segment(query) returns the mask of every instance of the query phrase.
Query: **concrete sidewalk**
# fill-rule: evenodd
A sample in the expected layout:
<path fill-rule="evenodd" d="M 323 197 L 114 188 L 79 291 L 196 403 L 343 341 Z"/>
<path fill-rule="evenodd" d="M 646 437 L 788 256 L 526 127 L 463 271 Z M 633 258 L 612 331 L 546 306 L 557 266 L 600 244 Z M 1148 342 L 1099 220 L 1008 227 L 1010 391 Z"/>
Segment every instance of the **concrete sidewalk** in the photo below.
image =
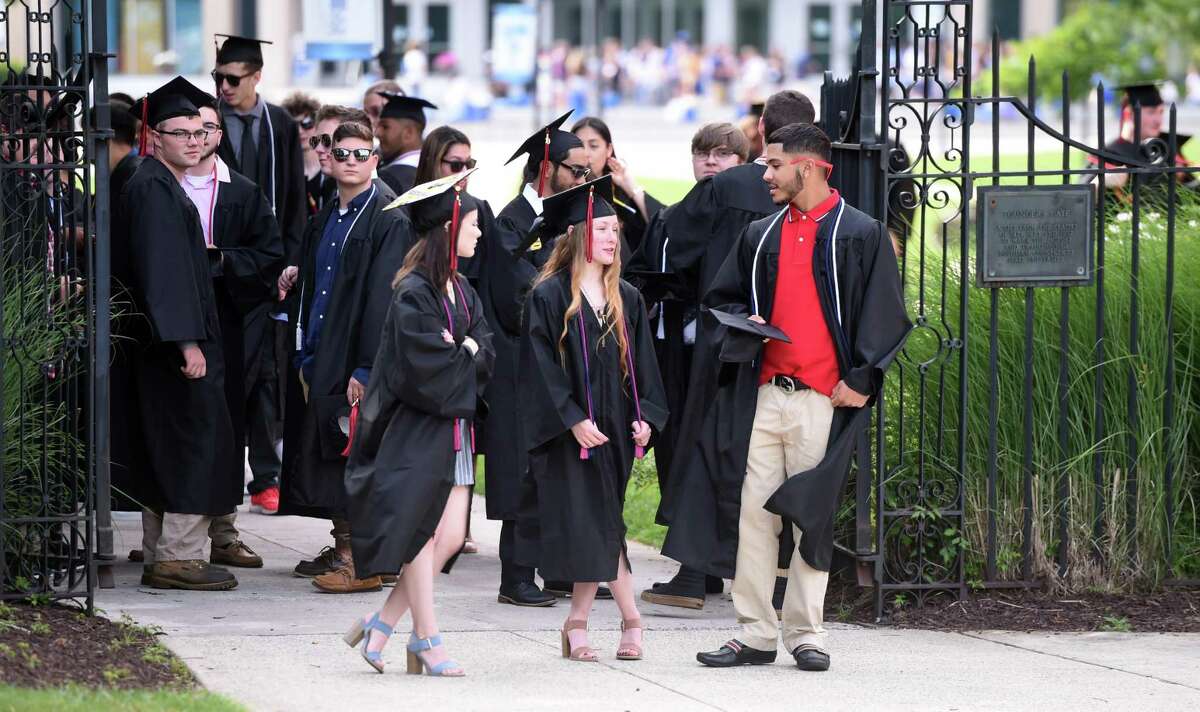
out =
<path fill-rule="evenodd" d="M 582 710 L 926 710 L 1200 710 L 1200 635 L 951 633 L 830 625 L 831 672 L 820 674 L 798 672 L 783 650 L 776 665 L 726 670 L 707 670 L 694 661 L 695 651 L 715 648 L 736 633 L 736 623 L 728 596 L 710 597 L 704 612 L 644 605 L 646 661 L 621 663 L 614 658 L 620 617 L 612 601 L 598 602 L 592 617 L 592 641 L 603 657 L 599 664 L 578 664 L 560 658 L 558 634 L 567 606 L 530 610 L 496 603 L 498 523 L 484 520 L 482 501 L 477 501 L 472 526 L 481 554 L 461 557 L 452 575 L 437 578 L 438 615 L 449 651 L 469 672 L 465 679 L 448 680 L 404 675 L 403 644 L 410 626 L 406 618 L 385 654 L 389 673 L 378 676 L 340 638 L 353 619 L 379 607 L 386 593 L 325 596 L 290 571 L 298 559 L 314 556 L 328 541 L 328 522 L 294 517 L 239 516 L 246 542 L 266 559 L 265 569 L 236 571 L 241 585 L 230 593 L 167 592 L 137 586 L 141 566 L 123 561 L 126 551 L 140 545 L 140 521 L 133 515 L 118 515 L 116 589 L 98 591 L 97 605 L 114 618 L 126 613 L 142 624 L 161 626 L 169 646 L 181 656 L 209 689 L 228 695 L 255 710 L 552 710 L 559 712 Z M 630 554 L 638 588 L 670 575 L 675 566 L 648 547 L 633 545 Z"/>

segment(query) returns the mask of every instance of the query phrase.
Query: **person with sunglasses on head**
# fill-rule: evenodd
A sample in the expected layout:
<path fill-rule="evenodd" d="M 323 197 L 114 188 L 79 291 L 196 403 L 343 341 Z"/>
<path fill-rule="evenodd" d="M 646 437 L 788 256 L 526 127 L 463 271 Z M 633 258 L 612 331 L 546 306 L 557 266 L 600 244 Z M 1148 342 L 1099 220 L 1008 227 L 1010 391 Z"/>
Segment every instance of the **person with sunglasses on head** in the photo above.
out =
<path fill-rule="evenodd" d="M 654 433 L 666 426 L 667 412 L 644 303 L 636 288 L 620 278 L 620 245 L 616 212 L 605 196 L 611 195 L 611 178 L 607 176 L 547 198 L 535 232 L 557 236 L 552 253 L 528 297 L 520 346 L 519 417 L 525 425 L 523 447 L 529 454 L 529 467 L 523 478 L 538 508 L 524 513 L 518 524 L 517 562 L 540 568 L 545 578 L 572 582 L 570 609 L 561 634 L 562 656 L 573 661 L 596 662 L 599 658 L 588 642 L 587 623 L 600 582 L 608 582 L 622 619 L 617 660 L 641 660 L 643 625 L 638 612 L 625 540 L 624 499 L 634 461 L 644 455 Z"/>
<path fill-rule="evenodd" d="M 308 209 L 303 157 L 297 124 L 284 108 L 266 102 L 257 92 L 263 69 L 262 45 L 271 43 L 239 36 L 217 35 L 225 38 L 217 50 L 215 68 L 211 73 L 220 100 L 218 106 L 224 128 L 218 153 L 226 164 L 261 187 L 279 224 L 287 266 L 296 262 Z M 268 326 L 261 331 L 261 344 L 247 344 L 248 352 L 260 354 L 260 362 L 250 368 L 246 413 L 250 470 L 254 480 L 248 485 L 252 510 L 270 514 L 277 513 L 279 500 L 281 407 L 286 385 L 278 358 L 286 341 L 287 303 L 270 310 Z"/>
<path fill-rule="evenodd" d="M 380 161 L 379 177 L 398 194 L 402 194 L 414 185 L 426 123 L 425 109 L 437 109 L 435 105 L 423 99 L 398 93 L 384 93 L 385 103 L 375 126 L 374 133 L 379 143 Z"/>
<path fill-rule="evenodd" d="M 497 362 L 488 391 L 489 410 L 483 424 L 482 443 L 488 477 L 487 517 L 502 522 L 499 550 L 501 573 L 498 601 L 506 604 L 537 607 L 555 605 L 555 596 L 536 586 L 534 568 L 518 565 L 515 559 L 517 519 L 534 504 L 523 497 L 522 483 L 529 459 L 523 446 L 522 425 L 517 413 L 518 389 L 518 349 L 524 300 L 541 267 L 549 256 L 553 238 L 531 239 L 530 230 L 541 212 L 543 198 L 584 183 L 589 172 L 582 143 L 575 135 L 560 129 L 571 112 L 566 113 L 524 141 L 507 163 L 526 155 L 521 193 L 508 203 L 496 217 L 495 224 L 486 231 L 476 261 L 479 269 L 478 286 L 488 323 L 492 325 Z M 571 582 L 554 582 L 563 596 L 571 594 Z"/>
<path fill-rule="evenodd" d="M 131 363 L 139 419 L 134 446 L 141 454 L 141 485 L 133 495 L 143 504 L 143 585 L 194 590 L 226 590 L 237 586 L 237 579 L 224 568 L 211 566 L 204 556 L 211 518 L 229 514 L 242 502 L 243 475 L 226 398 L 222 333 L 209 252 L 201 216 L 182 186 L 187 170 L 201 162 L 207 133 L 198 109 L 176 79 L 142 98 L 133 109 L 143 117 L 140 144 L 154 143 L 154 156 L 143 159 L 124 187 L 113 219 L 113 281 L 128 288 L 137 319 L 125 320 L 125 337 L 137 344 Z"/>
<path fill-rule="evenodd" d="M 332 159 L 330 153 L 332 149 L 332 134 L 341 123 L 352 121 L 369 125 L 367 114 L 359 109 L 337 105 L 324 105 L 317 111 L 312 135 L 306 141 L 318 164 L 318 172 L 308 183 L 307 189 L 312 197 L 311 203 L 315 204 L 314 215 L 324 207 L 328 201 L 335 198 L 337 194 L 337 183 L 332 176 Z"/>
<path fill-rule="evenodd" d="M 684 490 L 709 477 L 719 483 L 726 498 L 719 506 L 737 512 L 737 527 L 727 541 L 712 536 L 712 527 L 688 528 L 689 520 L 674 522 L 670 537 L 693 536 L 691 545 L 716 563 L 733 556 L 733 602 L 742 631 L 716 651 L 697 653 L 697 661 L 712 668 L 773 663 L 781 628 L 773 598 L 782 529 L 791 529 L 794 536 L 781 617 L 783 643 L 801 671 L 827 671 L 831 660 L 824 648 L 823 605 L 833 551 L 833 526 L 858 438 L 870 420 L 870 406 L 881 390 L 884 374 L 910 331 L 896 259 L 886 225 L 850 206 L 827 182 L 832 171 L 830 138 L 812 124 L 790 124 L 767 134 L 763 180 L 780 211 L 750 224 L 738 238 L 703 299 L 712 321 L 711 358 L 721 361 L 718 390 L 708 404 L 703 431 L 713 459 L 694 468 L 694 476 L 679 484 Z"/>
<path fill-rule="evenodd" d="M 346 593 L 378 590 L 382 583 L 378 576 L 357 578 L 351 551 L 344 482 L 346 434 L 343 430 L 372 378 L 372 368 L 391 294 L 391 281 L 414 241 L 411 223 L 402 211 L 382 209 L 396 197 L 386 185 L 371 177 L 379 162 L 368 125 L 351 121 L 340 124 L 332 134 L 331 173 L 338 186 L 338 195 L 308 222 L 299 267 L 286 269 L 277 286 L 282 292 L 294 292 L 297 306 L 289 323 L 292 349 L 290 382 L 300 387 L 288 388 L 280 512 L 333 520 L 334 550 L 296 567 L 298 576 L 313 576 L 314 585 L 323 592 Z M 338 566 L 335 570 L 317 574 L 326 564 Z"/>
<path fill-rule="evenodd" d="M 404 93 L 398 82 L 391 80 L 381 80 L 369 86 L 364 93 L 362 104 L 362 108 L 367 114 L 370 126 L 373 132 L 377 129 L 379 120 L 383 109 L 387 102 L 386 94 L 400 94 Z"/>
<path fill-rule="evenodd" d="M 642 242 L 648 222 L 664 206 L 639 186 L 623 161 L 617 157 L 608 125 L 600 118 L 588 116 L 576 122 L 571 130 L 584 144 L 591 177 L 595 178 L 604 175 L 611 175 L 614 187 L 613 202 L 620 224 L 620 235 L 622 246 L 622 264 L 629 265 L 633 253 Z"/>
<path fill-rule="evenodd" d="M 300 92 L 294 92 L 285 99 L 282 106 L 297 123 L 303 159 L 305 181 L 307 214 L 311 216 L 320 209 L 317 200 L 321 183 L 320 161 L 311 143 L 311 139 L 316 133 L 317 114 L 321 107 L 320 102 L 310 95 Z"/>
<path fill-rule="evenodd" d="M 459 258 L 472 256 L 480 236 L 477 202 L 462 190 L 464 172 L 422 184 L 390 205 L 389 209 L 406 206 L 419 239 L 392 282 L 395 286 L 375 361 L 379 375 L 368 385 L 355 431 L 346 476 L 355 563 L 363 573 L 400 574 L 397 583 L 378 612 L 354 624 L 344 640 L 352 646 L 361 644 L 361 655 L 377 672 L 384 672 L 382 651 L 400 618 L 411 610 L 413 626 L 407 645 L 409 674 L 457 677 L 464 674 L 462 666 L 448 658 L 437 628 L 433 593 L 435 572 L 449 572 L 464 542 L 475 466 L 473 420 L 493 365 L 491 331 L 482 312 L 479 297 L 457 267 Z"/>

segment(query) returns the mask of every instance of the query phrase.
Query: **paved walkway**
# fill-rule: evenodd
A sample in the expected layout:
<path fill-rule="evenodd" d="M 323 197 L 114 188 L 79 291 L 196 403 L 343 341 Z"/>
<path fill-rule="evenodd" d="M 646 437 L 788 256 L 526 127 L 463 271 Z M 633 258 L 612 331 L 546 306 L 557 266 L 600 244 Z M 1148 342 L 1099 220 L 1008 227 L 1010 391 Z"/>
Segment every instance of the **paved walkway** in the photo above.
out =
<path fill-rule="evenodd" d="M 301 556 L 311 557 L 327 542 L 328 523 L 309 519 L 245 514 L 238 518 L 246 541 L 267 560 L 264 569 L 239 571 L 239 588 L 220 593 L 162 591 L 138 586 L 141 566 L 123 561 L 116 568 L 117 587 L 99 592 L 97 605 L 115 618 L 126 612 L 140 623 L 160 626 L 167 634 L 166 643 L 181 656 L 209 689 L 228 695 L 255 710 L 605 710 L 921 710 L 1200 710 L 1200 635 L 944 633 L 831 624 L 832 671 L 822 674 L 800 673 L 783 654 L 775 666 L 711 671 L 694 662 L 695 651 L 714 648 L 734 634 L 736 626 L 729 597 L 712 597 L 703 612 L 645 605 L 647 660 L 621 663 L 612 658 L 619 635 L 619 615 L 613 602 L 598 602 L 592 617 L 593 642 L 604 655 L 600 664 L 573 663 L 560 658 L 558 632 L 567 608 L 528 609 L 496 604 L 498 525 L 482 517 L 482 501 L 477 501 L 472 527 L 482 553 L 461 558 L 452 575 L 437 579 L 438 615 L 450 651 L 468 670 L 466 679 L 446 680 L 404 675 L 402 637 L 388 650 L 389 673 L 378 676 L 340 638 L 350 621 L 380 605 L 385 594 L 319 595 L 307 580 L 293 577 L 290 569 Z M 667 575 L 674 567 L 650 548 L 635 545 L 629 550 L 638 587 Z M 123 555 L 140 543 L 140 523 L 133 515 L 118 515 L 117 551 Z"/>

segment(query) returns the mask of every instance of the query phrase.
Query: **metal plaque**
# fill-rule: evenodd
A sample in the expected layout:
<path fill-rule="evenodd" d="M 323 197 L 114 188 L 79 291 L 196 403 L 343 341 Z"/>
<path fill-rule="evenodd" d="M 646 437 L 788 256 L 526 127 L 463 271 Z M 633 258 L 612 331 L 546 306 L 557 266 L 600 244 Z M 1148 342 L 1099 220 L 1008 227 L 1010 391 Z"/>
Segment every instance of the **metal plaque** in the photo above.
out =
<path fill-rule="evenodd" d="M 1062 287 L 1091 285 L 1093 277 L 1094 188 L 1089 185 L 1063 185 L 1059 186 L 992 186 L 979 188 L 977 193 L 976 282 L 979 287 Z"/>

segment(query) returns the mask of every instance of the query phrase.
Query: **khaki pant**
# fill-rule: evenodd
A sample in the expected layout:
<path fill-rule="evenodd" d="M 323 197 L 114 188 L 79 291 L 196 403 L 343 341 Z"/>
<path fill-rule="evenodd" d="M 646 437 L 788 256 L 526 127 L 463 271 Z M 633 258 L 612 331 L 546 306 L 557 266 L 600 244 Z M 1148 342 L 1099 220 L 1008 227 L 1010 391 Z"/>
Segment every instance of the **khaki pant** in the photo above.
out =
<path fill-rule="evenodd" d="M 166 512 L 160 515 L 149 509 L 144 509 L 142 514 L 143 536 L 142 546 L 145 565 L 170 561 L 204 560 L 211 517 L 203 515 L 183 514 Z"/>
<path fill-rule="evenodd" d="M 765 502 L 791 476 L 813 467 L 823 458 L 827 445 L 833 411 L 829 398 L 810 389 L 788 393 L 772 384 L 760 386 L 748 453 L 746 474 L 741 494 L 738 549 L 732 591 L 734 606 L 743 629 L 739 640 L 747 646 L 761 650 L 776 650 L 780 628 L 772 600 L 777 569 L 782 519 L 762 508 Z M 787 573 L 788 581 L 783 607 L 783 641 L 788 652 L 803 644 L 821 647 L 824 640 L 823 607 L 829 573 L 810 567 L 798 553 L 794 553 Z M 800 541 L 801 533 L 794 529 L 796 542 Z"/>
<path fill-rule="evenodd" d="M 236 527 L 236 520 L 237 512 L 236 511 L 224 516 L 211 518 L 208 533 L 214 547 L 225 547 L 239 540 L 239 533 Z"/>

